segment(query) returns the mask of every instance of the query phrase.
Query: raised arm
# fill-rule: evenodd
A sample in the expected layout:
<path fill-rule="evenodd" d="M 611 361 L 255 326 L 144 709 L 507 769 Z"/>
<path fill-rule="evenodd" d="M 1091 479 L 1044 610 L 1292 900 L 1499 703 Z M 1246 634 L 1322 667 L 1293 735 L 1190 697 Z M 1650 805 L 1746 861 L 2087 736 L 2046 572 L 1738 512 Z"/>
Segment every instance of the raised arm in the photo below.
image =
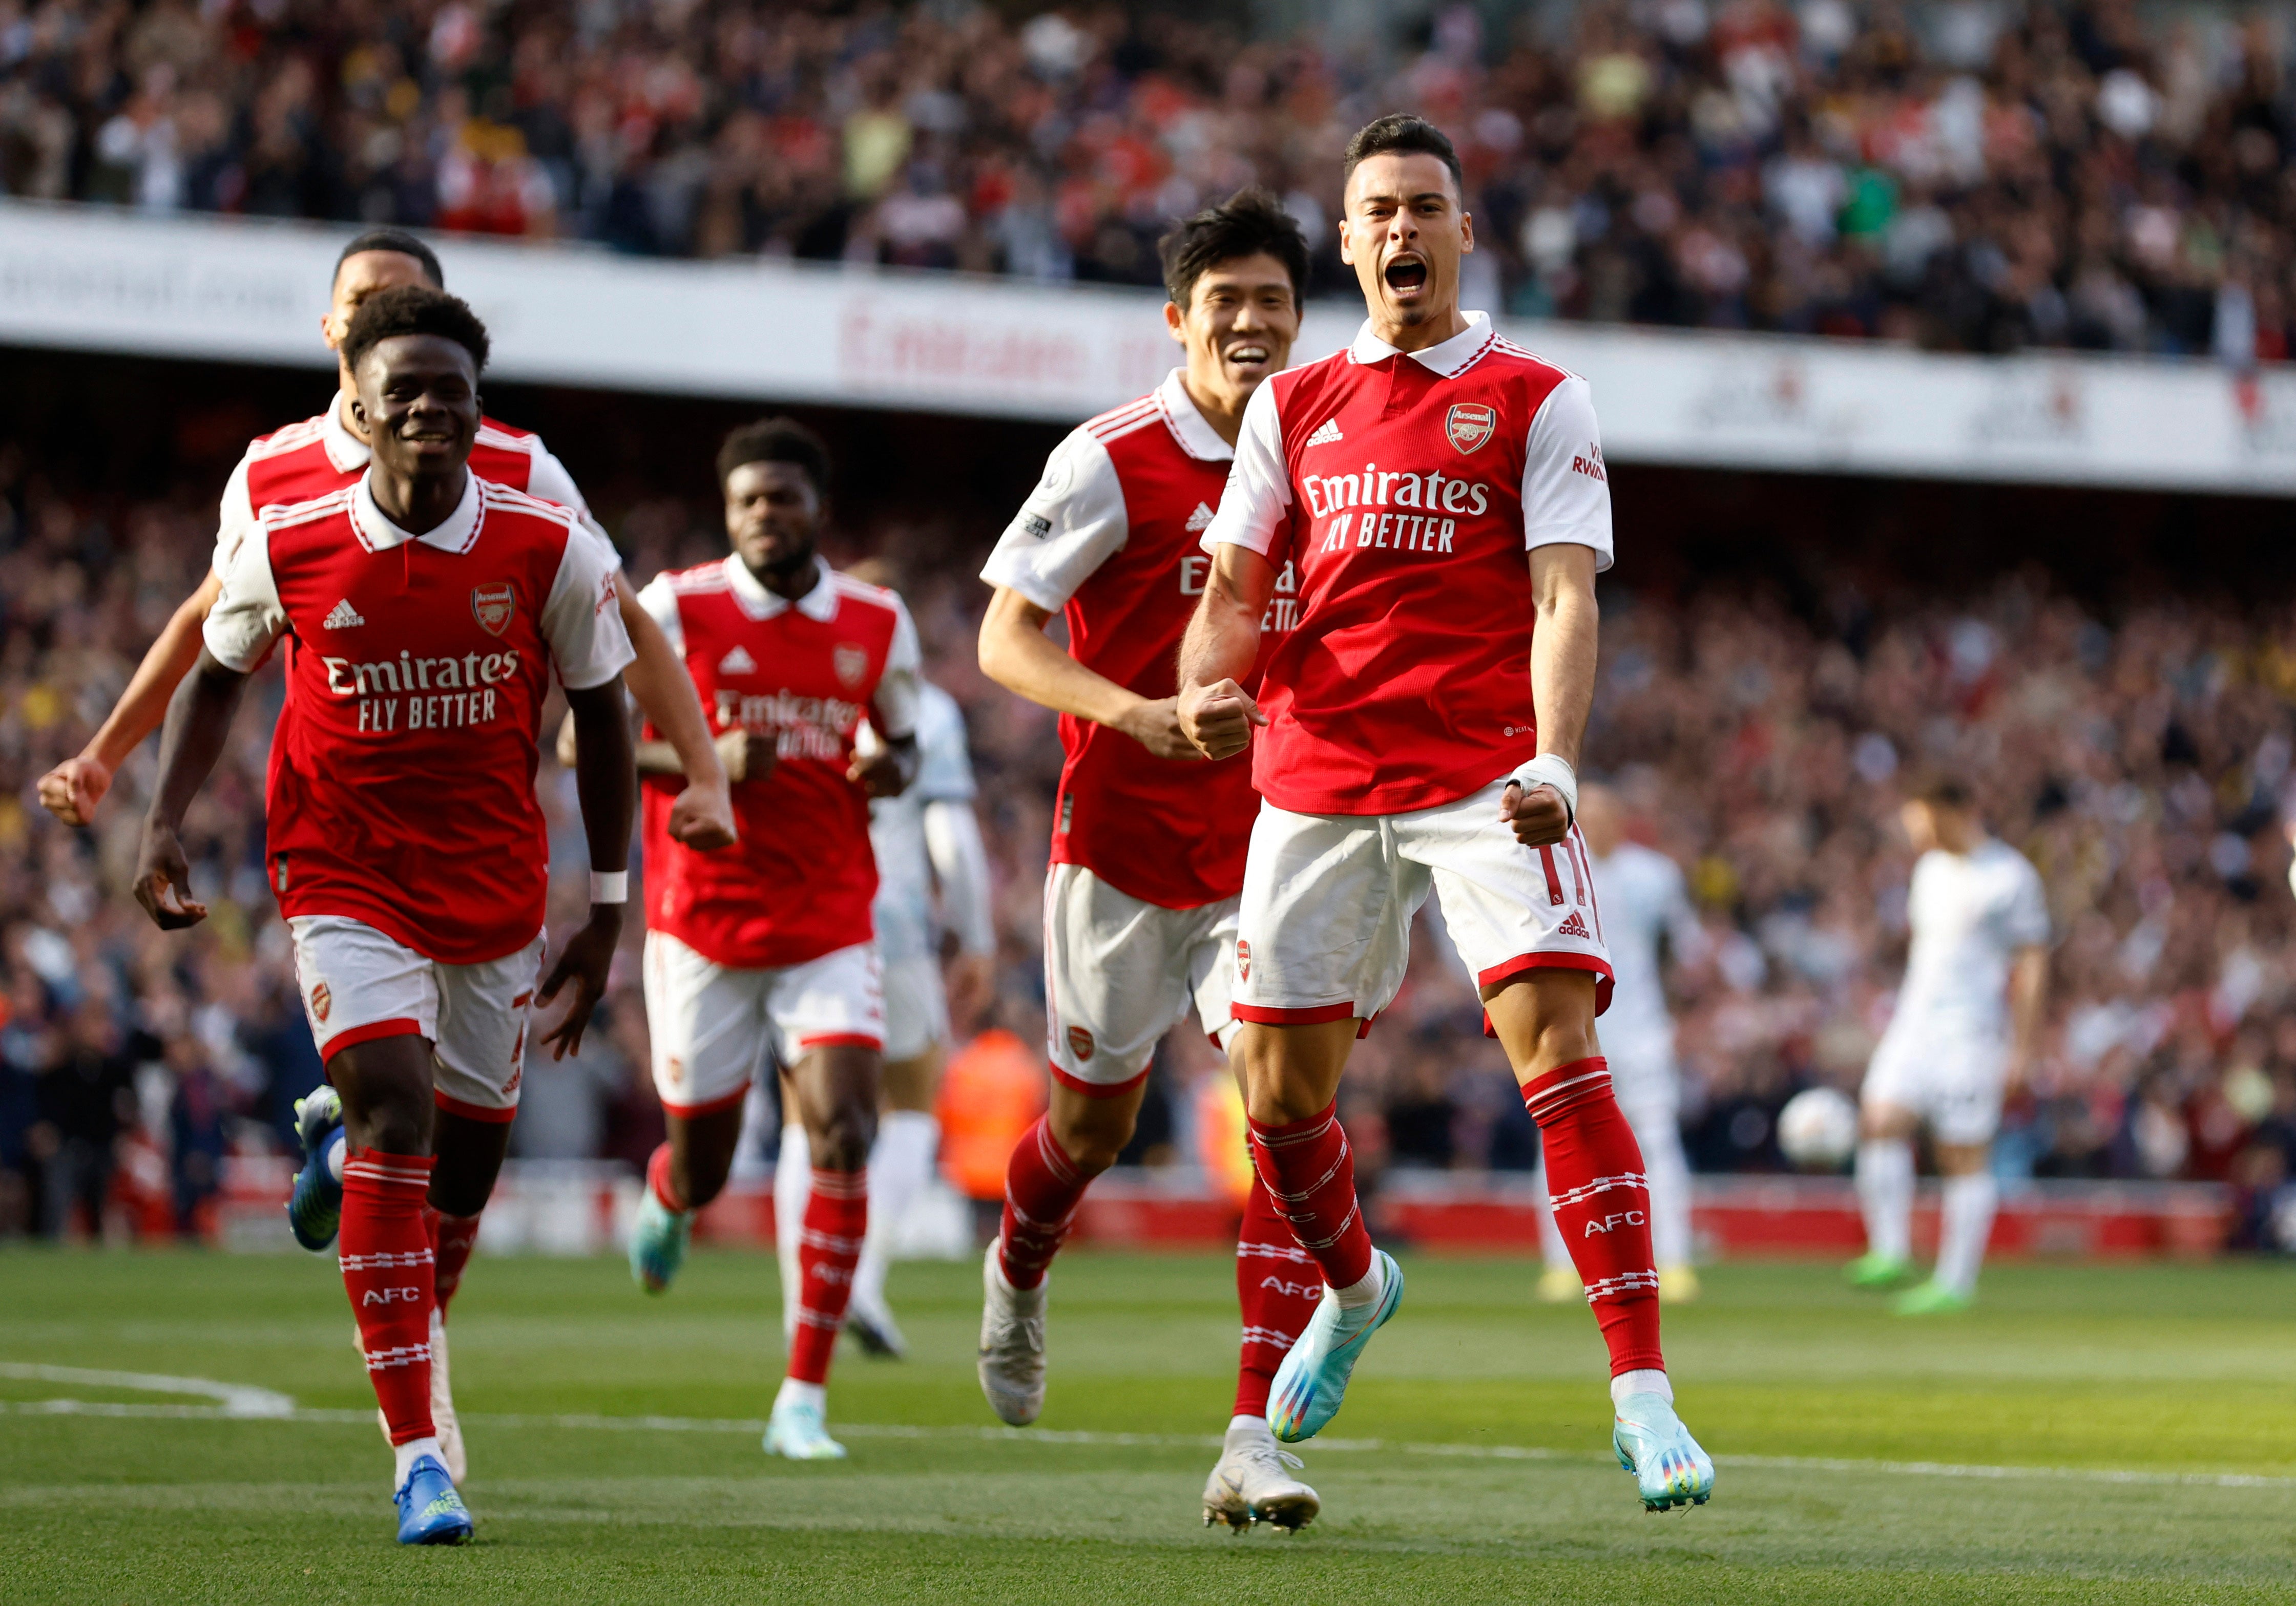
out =
<path fill-rule="evenodd" d="M 705 852 L 730 845 L 738 836 L 730 799 L 728 769 L 718 744 L 710 733 L 692 678 L 664 631 L 626 586 L 619 586 L 620 613 L 636 657 L 622 676 L 638 705 L 660 735 L 661 741 L 642 744 L 649 748 L 667 747 L 688 782 L 673 804 L 668 823 L 669 836 L 690 848 Z"/>
<path fill-rule="evenodd" d="M 168 706 L 162 737 L 159 779 L 145 820 L 135 879 L 135 897 L 163 930 L 192 926 L 206 917 L 207 908 L 189 897 L 188 864 L 178 837 L 184 814 L 221 754 L 249 676 L 226 667 L 203 647 Z"/>
<path fill-rule="evenodd" d="M 144 655 L 111 712 L 81 753 L 40 777 L 38 799 L 58 819 L 70 825 L 89 825 L 119 766 L 166 717 L 174 692 L 201 656 L 202 626 L 220 591 L 220 579 L 211 569 L 196 591 L 180 605 Z"/>

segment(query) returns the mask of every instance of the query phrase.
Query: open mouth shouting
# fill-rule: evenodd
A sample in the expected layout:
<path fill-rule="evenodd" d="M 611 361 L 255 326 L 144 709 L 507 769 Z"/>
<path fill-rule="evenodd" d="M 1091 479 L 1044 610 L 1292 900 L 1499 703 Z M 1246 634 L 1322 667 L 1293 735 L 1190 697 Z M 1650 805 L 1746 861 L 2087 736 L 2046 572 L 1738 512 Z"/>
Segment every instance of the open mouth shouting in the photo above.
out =
<path fill-rule="evenodd" d="M 1409 298 L 1425 288 L 1430 274 L 1426 263 L 1415 254 L 1403 254 L 1390 261 L 1383 269 L 1383 279 L 1390 291 L 1400 297 Z"/>

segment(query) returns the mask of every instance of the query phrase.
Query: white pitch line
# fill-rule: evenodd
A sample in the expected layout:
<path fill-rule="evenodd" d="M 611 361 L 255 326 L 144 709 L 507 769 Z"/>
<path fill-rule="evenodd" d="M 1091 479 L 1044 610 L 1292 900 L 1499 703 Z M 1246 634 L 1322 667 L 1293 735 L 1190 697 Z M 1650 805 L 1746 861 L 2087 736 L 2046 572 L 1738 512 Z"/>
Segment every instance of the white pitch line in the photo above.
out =
<path fill-rule="evenodd" d="M 199 1396 L 218 1401 L 224 1414 L 234 1417 L 284 1417 L 295 1411 L 295 1402 L 290 1396 L 260 1387 L 204 1379 L 76 1368 L 37 1364 L 0 1362 L 0 1378 L 75 1384 L 132 1391 Z"/>
<path fill-rule="evenodd" d="M 1726 1454 L 1714 1457 L 1718 1466 L 1752 1470 L 1993 1480 L 2070 1481 L 2128 1486 L 2296 1489 L 2296 1478 L 2226 1473 L 2183 1473 L 2101 1469 L 1972 1464 L 1860 1459 Z M 840 1423 L 836 1433 L 852 1438 L 944 1440 L 1111 1447 L 1220 1448 L 1219 1436 L 857 1423 Z M 364 1425 L 374 1420 L 370 1411 L 298 1407 L 257 1414 L 220 1406 L 53 1400 L 0 1402 L 0 1415 L 132 1417 L 217 1421 L 276 1420 L 324 1425 Z M 511 1429 L 762 1435 L 768 1425 L 764 1420 L 572 1413 L 465 1413 L 463 1422 Z M 1610 1461 L 1611 1456 L 1542 1447 L 1319 1438 L 1313 1444 L 1317 1452 L 1377 1453 L 1498 1461 Z M 170 1379 L 169 1384 L 188 1384 L 199 1380 Z M 169 1388 L 168 1392 L 196 1392 L 189 1388 Z M 106 1379 L 135 1374 L 97 1373 Z"/>

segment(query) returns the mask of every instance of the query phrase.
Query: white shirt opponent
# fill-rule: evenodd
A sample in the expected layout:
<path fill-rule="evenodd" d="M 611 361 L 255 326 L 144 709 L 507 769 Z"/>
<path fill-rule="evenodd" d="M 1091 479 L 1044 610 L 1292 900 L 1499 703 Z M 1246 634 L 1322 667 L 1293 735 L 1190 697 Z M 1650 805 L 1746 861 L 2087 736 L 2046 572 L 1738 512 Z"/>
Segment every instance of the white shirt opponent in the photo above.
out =
<path fill-rule="evenodd" d="M 395 525 L 375 504 L 368 475 L 345 491 L 356 531 L 370 551 L 385 551 L 413 540 L 448 552 L 463 552 L 483 537 L 484 516 L 489 507 L 504 507 L 526 514 L 564 519 L 570 532 L 540 620 L 562 684 L 583 691 L 605 684 L 635 658 L 619 609 L 610 605 L 615 581 L 597 540 L 583 538 L 583 524 L 575 511 L 470 475 L 455 512 L 432 530 L 414 536 Z M 242 674 L 254 669 L 290 624 L 272 572 L 268 542 L 258 521 L 252 537 L 234 541 L 225 569 L 219 571 L 221 592 L 203 627 L 204 643 L 218 662 Z"/>
<path fill-rule="evenodd" d="M 936 918 L 935 876 L 941 876 L 940 914 L 968 953 L 991 951 L 995 946 L 985 889 L 964 884 L 971 879 L 941 873 L 929 837 L 929 814 L 939 805 L 970 810 L 977 794 L 964 717 L 956 700 L 931 682 L 919 679 L 916 733 L 920 767 L 913 786 L 898 796 L 872 800 L 870 836 L 881 881 L 872 913 L 880 952 L 888 961 L 936 957 L 941 920 Z M 874 735 L 865 727 L 864 743 Z"/>
<path fill-rule="evenodd" d="M 1580 544 L 1595 550 L 1598 572 L 1611 568 L 1615 555 L 1607 480 L 1573 469 L 1574 459 L 1600 455 L 1600 433 L 1588 381 L 1572 373 L 1554 387 L 1529 425 L 1521 489 L 1526 550 L 1555 544 Z M 1209 553 L 1221 545 L 1240 545 L 1265 556 L 1295 491 L 1285 456 L 1277 385 L 1263 383 L 1247 403 L 1227 489 L 1201 544 Z M 1467 328 L 1449 340 L 1408 355 L 1435 373 L 1450 377 L 1486 353 L 1495 340 L 1487 313 L 1467 312 Z M 1367 319 L 1348 350 L 1351 362 L 1374 364 L 1396 354 L 1397 348 L 1374 336 Z"/>
<path fill-rule="evenodd" d="M 1667 855 L 1634 842 L 1623 842 L 1607 857 L 1591 859 L 1594 882 L 1598 890 L 1603 935 L 1614 964 L 1614 983 L 1611 1005 L 1599 1026 L 1605 1047 L 1616 1053 L 1666 1053 L 1673 1048 L 1675 1027 L 1662 987 L 1662 939 L 1677 963 L 1700 951 L 1704 937 L 1691 903 L 1683 870 Z"/>
<path fill-rule="evenodd" d="M 2007 989 L 2012 963 L 2019 949 L 2048 942 L 2051 929 L 2040 874 L 2021 852 L 1988 836 L 1964 856 L 1933 848 L 1921 856 L 1912 875 L 1907 909 L 1911 939 L 1906 972 L 1889 1032 L 1999 1037 L 2008 1025 Z"/>

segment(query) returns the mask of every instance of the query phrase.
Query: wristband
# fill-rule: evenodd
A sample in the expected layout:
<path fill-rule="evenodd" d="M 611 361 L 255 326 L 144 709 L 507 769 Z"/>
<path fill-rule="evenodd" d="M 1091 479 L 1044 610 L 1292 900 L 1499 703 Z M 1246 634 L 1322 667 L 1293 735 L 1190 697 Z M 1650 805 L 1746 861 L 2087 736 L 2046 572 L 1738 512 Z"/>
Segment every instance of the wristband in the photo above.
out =
<path fill-rule="evenodd" d="M 1542 785 L 1551 786 L 1562 799 L 1566 807 L 1566 830 L 1575 824 L 1578 787 L 1575 772 L 1570 765 L 1557 755 L 1546 753 L 1518 766 L 1509 778 L 1521 786 L 1526 793 Z"/>
<path fill-rule="evenodd" d="M 590 876 L 590 900 L 593 905 L 622 905 L 627 903 L 627 872 L 594 873 Z"/>

